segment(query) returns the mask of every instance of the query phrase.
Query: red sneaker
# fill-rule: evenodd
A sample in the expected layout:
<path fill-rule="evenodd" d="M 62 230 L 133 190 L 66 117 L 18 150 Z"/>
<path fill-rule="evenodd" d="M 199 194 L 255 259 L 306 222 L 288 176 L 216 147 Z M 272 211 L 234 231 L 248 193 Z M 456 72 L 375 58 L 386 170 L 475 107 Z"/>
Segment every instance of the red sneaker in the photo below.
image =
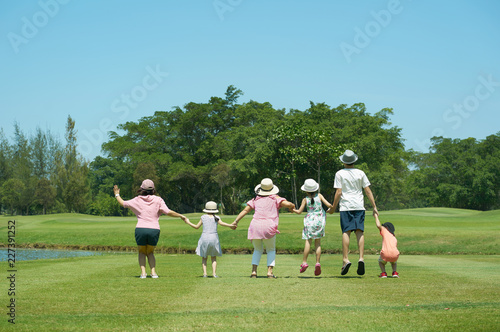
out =
<path fill-rule="evenodd" d="M 399 276 L 398 272 L 394 271 L 392 274 L 392 277 L 395 278 L 399 278 Z"/>
<path fill-rule="evenodd" d="M 386 272 L 382 272 L 379 276 L 381 278 L 387 278 L 387 273 Z"/>

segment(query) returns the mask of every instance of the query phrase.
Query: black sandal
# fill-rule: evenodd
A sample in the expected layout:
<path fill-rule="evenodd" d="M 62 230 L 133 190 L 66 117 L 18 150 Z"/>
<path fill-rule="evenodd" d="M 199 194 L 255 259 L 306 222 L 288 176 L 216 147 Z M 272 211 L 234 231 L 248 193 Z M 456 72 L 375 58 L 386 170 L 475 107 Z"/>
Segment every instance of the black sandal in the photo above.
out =
<path fill-rule="evenodd" d="M 365 273 L 365 265 L 364 261 L 360 260 L 359 262 L 358 260 L 358 264 L 357 273 L 359 275 L 364 275 Z"/>
<path fill-rule="evenodd" d="M 347 274 L 351 265 L 351 262 L 346 263 L 342 268 L 341 271 L 341 275 L 343 275 Z"/>

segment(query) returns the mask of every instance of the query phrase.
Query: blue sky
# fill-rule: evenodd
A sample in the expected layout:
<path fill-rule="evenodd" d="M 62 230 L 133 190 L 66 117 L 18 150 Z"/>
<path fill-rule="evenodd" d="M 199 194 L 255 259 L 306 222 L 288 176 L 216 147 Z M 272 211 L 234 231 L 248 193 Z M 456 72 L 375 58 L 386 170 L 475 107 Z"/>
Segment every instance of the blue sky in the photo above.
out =
<path fill-rule="evenodd" d="M 324 102 L 333 107 L 343 104 L 364 103 L 371 115 L 386 107 L 393 109 L 392 124 L 401 128 L 406 148 L 427 152 L 431 136 L 483 139 L 500 131 L 500 2 L 495 0 L 461 1 L 415 1 L 405 0 L 375 1 L 211 0 L 141 1 L 115 0 L 101 1 L 51 0 L 29 1 L 1 0 L 0 5 L 0 53 L 2 57 L 0 64 L 0 126 L 8 138 L 12 138 L 14 123 L 18 123 L 25 134 L 30 135 L 39 127 L 63 138 L 68 114 L 76 121 L 81 155 L 90 160 L 100 153 L 100 146 L 107 138 L 107 131 L 116 129 L 117 125 L 191 102 L 207 102 L 211 96 L 223 96 L 227 86 L 233 85 L 245 92 L 239 101 L 269 102 L 277 109 L 308 109 L 310 100 L 316 103 Z"/>

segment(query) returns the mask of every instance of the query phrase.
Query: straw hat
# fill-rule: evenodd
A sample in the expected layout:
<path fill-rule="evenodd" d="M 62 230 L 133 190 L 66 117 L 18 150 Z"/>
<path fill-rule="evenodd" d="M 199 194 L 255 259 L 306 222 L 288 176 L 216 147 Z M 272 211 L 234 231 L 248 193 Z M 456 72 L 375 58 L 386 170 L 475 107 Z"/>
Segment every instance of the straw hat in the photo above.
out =
<path fill-rule="evenodd" d="M 358 156 L 351 150 L 346 150 L 343 155 L 339 157 L 343 164 L 352 164 L 356 162 L 358 158 Z"/>
<path fill-rule="evenodd" d="M 203 212 L 208 213 L 218 213 L 219 211 L 217 207 L 217 203 L 212 201 L 210 201 L 206 203 L 205 208 L 203 211 Z"/>
<path fill-rule="evenodd" d="M 143 181 L 140 188 L 144 190 L 153 190 L 155 189 L 154 182 L 152 180 L 148 179 L 147 179 Z"/>
<path fill-rule="evenodd" d="M 319 187 L 319 184 L 313 179 L 306 179 L 304 183 L 304 185 L 302 185 L 301 190 L 307 192 L 314 192 L 318 191 Z"/>
<path fill-rule="evenodd" d="M 256 186 L 254 190 L 257 195 L 262 196 L 268 196 L 277 194 L 279 192 L 279 188 L 273 184 L 272 180 L 269 178 L 264 178 L 259 185 Z"/>

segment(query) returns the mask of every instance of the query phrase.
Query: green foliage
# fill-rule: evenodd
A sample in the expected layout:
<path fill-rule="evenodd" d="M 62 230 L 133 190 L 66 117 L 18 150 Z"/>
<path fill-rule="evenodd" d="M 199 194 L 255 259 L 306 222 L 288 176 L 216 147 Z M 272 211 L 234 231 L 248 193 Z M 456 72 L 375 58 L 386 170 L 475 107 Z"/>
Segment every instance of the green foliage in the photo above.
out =
<path fill-rule="evenodd" d="M 397 206 L 399 190 L 407 167 L 403 160 L 405 156 L 399 129 L 391 126 L 388 119 L 392 111 L 386 108 L 373 116 L 367 113 L 363 104 L 333 108 L 323 103 L 314 104 L 306 111 L 292 110 L 287 113 L 283 110 L 276 110 L 270 104 L 251 101 L 241 104 L 236 101 L 243 92 L 229 85 L 224 98 L 213 97 L 206 103 L 188 103 L 182 108 L 176 107 L 170 112 L 162 111 L 141 119 L 137 122 L 128 122 L 119 126 L 124 134 L 110 133 L 110 140 L 103 145 L 107 160 L 99 157 L 92 163 L 90 178 L 92 183 L 99 186 L 99 190 L 92 188 L 94 197 L 100 191 L 109 193 L 111 185 L 106 176 L 114 177 L 115 170 L 130 175 L 114 183 L 129 188 L 150 176 L 157 176 L 157 190 L 170 207 L 181 213 L 201 211 L 207 200 L 217 200 L 227 214 L 238 214 L 242 204 L 253 197 L 253 188 L 265 177 L 271 177 L 280 189 L 280 195 L 298 203 L 298 187 L 306 178 L 315 178 L 322 185 L 321 190 L 328 197 L 333 198 L 333 181 L 335 173 L 343 165 L 337 160 L 345 148 L 357 149 L 362 164 L 371 178 L 379 172 L 385 175 L 374 191 L 382 200 L 377 204 L 383 208 L 386 199 L 393 206 Z M 149 163 L 151 171 L 137 172 L 139 165 Z"/>
<path fill-rule="evenodd" d="M 489 136 L 484 141 L 478 141 L 472 137 L 464 140 L 439 137 L 433 137 L 431 151 L 427 153 L 415 153 L 413 159 L 417 169 L 412 172 L 408 179 L 408 196 L 415 197 L 424 206 L 438 206 L 485 210 L 500 208 L 500 136 L 498 134 Z"/>
<path fill-rule="evenodd" d="M 87 212 L 92 215 L 103 216 L 119 216 L 126 215 L 126 211 L 118 204 L 115 198 L 107 194 L 100 192 L 95 198 L 89 205 Z"/>
<path fill-rule="evenodd" d="M 229 86 L 223 97 L 211 97 L 207 103 L 189 102 L 170 111 L 158 111 L 135 122 L 126 122 L 117 127 L 123 133 L 109 132 L 109 141 L 103 144 L 104 156 L 98 156 L 89 164 L 77 154 L 77 133 L 75 121 L 69 116 L 67 121 L 64 147 L 48 132 L 38 129 L 33 137 L 26 137 L 16 122 L 12 145 L 4 136 L 0 129 L 0 187 L 9 179 L 17 179 L 23 183 L 19 199 L 13 204 L 9 198 L 0 197 L 1 209 L 22 214 L 43 213 L 44 210 L 85 212 L 87 208 L 100 214 L 110 209 L 98 207 L 97 197 L 111 196 L 113 185 L 118 185 L 125 200 L 133 197 L 143 179 L 150 178 L 155 182 L 157 191 L 173 210 L 183 213 L 201 211 L 208 200 L 217 202 L 225 214 L 238 214 L 243 204 L 254 196 L 253 189 L 264 177 L 270 177 L 280 189 L 280 195 L 297 204 L 303 194 L 298 190 L 305 179 L 314 178 L 320 185 L 321 193 L 329 200 L 333 200 L 334 192 L 333 184 L 335 173 L 343 167 L 338 158 L 345 149 L 353 149 L 359 157 L 356 166 L 367 173 L 379 210 L 439 206 L 486 210 L 500 208 L 500 139 L 499 135 L 491 135 L 481 142 L 471 138 L 464 140 L 436 137 L 428 154 L 405 151 L 400 128 L 391 125 L 390 118 L 394 110 L 385 108 L 371 115 L 362 103 L 332 107 L 324 103 L 311 102 L 307 110 L 274 109 L 270 103 L 253 101 L 239 104 L 238 99 L 244 93 L 233 86 Z M 39 189 L 35 196 L 36 187 L 43 178 L 50 184 Z M 53 200 L 50 187 L 54 188 L 57 194 Z"/>
<path fill-rule="evenodd" d="M 2 201 L 2 204 L 6 206 L 11 214 L 21 213 L 24 206 L 22 202 L 22 196 L 25 191 L 25 187 L 24 182 L 20 180 L 15 178 L 11 178 L 4 182 L 1 188 L 0 196 Z"/>
<path fill-rule="evenodd" d="M 55 204 L 56 196 L 57 193 L 55 187 L 54 188 L 49 180 L 45 178 L 41 178 L 37 183 L 34 195 L 36 202 L 42 206 L 43 210 L 43 214 Z"/>

